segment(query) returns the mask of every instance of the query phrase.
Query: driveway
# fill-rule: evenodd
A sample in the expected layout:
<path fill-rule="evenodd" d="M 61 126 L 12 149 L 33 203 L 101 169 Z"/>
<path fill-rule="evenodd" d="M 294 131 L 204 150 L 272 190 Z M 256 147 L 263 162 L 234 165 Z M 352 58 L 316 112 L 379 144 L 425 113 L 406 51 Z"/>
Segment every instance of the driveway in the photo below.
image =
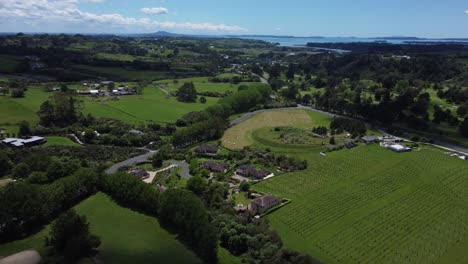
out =
<path fill-rule="evenodd" d="M 136 164 L 145 162 L 149 162 L 151 157 L 152 157 L 159 151 L 148 151 L 147 153 L 137 156 L 115 164 L 106 170 L 105 171 L 106 174 L 113 174 L 118 172 L 120 168 L 128 166 L 131 166 Z"/>
<path fill-rule="evenodd" d="M 181 168 L 181 170 L 180 174 L 182 178 L 188 179 L 192 177 L 190 174 L 189 164 L 188 163 L 184 161 L 179 161 L 171 160 L 167 162 L 170 164 Z"/>

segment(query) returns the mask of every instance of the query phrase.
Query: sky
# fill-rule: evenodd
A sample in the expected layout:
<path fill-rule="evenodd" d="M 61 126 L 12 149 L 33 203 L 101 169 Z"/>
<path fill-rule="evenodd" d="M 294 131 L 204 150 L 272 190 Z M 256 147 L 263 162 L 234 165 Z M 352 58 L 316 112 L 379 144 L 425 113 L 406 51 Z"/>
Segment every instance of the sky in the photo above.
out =
<path fill-rule="evenodd" d="M 351 37 L 414 36 L 418 37 L 439 38 L 455 37 L 468 38 L 468 0 L 288 0 L 122 0 L 0 0 L 0 32 L 90 33 L 145 33 L 163 31 L 186 34 L 229 35 L 248 34 L 341 37 Z"/>

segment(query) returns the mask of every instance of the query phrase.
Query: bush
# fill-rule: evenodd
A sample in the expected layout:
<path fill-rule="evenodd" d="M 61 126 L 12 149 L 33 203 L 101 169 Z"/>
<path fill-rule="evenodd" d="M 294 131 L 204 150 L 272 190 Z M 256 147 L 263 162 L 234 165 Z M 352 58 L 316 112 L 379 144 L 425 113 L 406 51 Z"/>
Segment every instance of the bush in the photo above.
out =
<path fill-rule="evenodd" d="M 24 179 L 28 177 L 30 172 L 30 168 L 28 164 L 24 163 L 19 163 L 13 168 L 12 173 L 12 178 L 17 179 Z"/>
<path fill-rule="evenodd" d="M 49 235 L 46 239 L 46 243 L 53 247 L 56 253 L 63 256 L 68 261 L 76 261 L 84 257 L 91 256 L 96 248 L 102 243 L 97 236 L 91 234 L 89 228 L 89 224 L 85 216 L 80 216 L 73 210 L 69 210 L 60 216 L 57 220 L 53 222 Z"/>
<path fill-rule="evenodd" d="M 49 180 L 46 173 L 44 172 L 32 172 L 28 178 L 27 181 L 34 184 L 43 184 L 48 182 Z"/>

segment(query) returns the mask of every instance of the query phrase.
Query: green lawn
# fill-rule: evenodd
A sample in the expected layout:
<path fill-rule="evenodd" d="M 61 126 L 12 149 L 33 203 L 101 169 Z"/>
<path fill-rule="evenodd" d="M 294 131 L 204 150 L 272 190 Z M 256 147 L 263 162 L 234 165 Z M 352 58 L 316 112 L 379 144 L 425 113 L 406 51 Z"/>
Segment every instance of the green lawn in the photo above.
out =
<path fill-rule="evenodd" d="M 303 152 L 297 155 L 308 160 L 309 166 L 307 170 L 278 176 L 251 187 L 262 192 L 275 194 L 293 200 L 290 204 L 267 216 L 273 228 L 279 232 L 286 247 L 308 253 L 327 263 L 466 263 L 468 256 L 468 162 L 446 155 L 440 150 L 425 146 L 410 153 L 395 153 L 375 145 L 371 145 L 330 153 L 325 158 L 314 152 Z M 282 152 L 287 153 L 289 149 L 285 147 Z"/>
<path fill-rule="evenodd" d="M 139 96 L 121 96 L 119 101 L 109 100 L 101 98 L 96 99 L 89 97 L 83 97 L 86 113 L 90 113 L 98 117 L 107 117 L 121 120 L 130 123 L 135 123 L 151 121 L 160 122 L 174 122 L 185 114 L 192 111 L 199 111 L 217 103 L 218 98 L 207 98 L 207 104 L 195 103 L 186 103 L 178 102 L 175 97 L 170 97 L 157 88 L 146 88 L 143 95 Z"/>
<path fill-rule="evenodd" d="M 25 120 L 33 124 L 39 121 L 36 113 L 39 109 L 40 105 L 50 96 L 53 94 L 44 92 L 42 88 L 36 87 L 30 87 L 26 93 L 26 96 L 23 98 L 11 98 L 9 95 L 5 96 L 0 96 L 0 127 L 11 125 L 17 125 L 20 121 Z"/>
<path fill-rule="evenodd" d="M 160 87 L 169 92 L 176 91 L 182 86 L 184 82 L 193 82 L 198 93 L 199 92 L 218 92 L 223 93 L 228 91 L 231 92 L 237 92 L 239 85 L 248 85 L 253 83 L 242 83 L 238 84 L 222 83 L 213 83 L 209 82 L 207 77 L 195 77 L 193 78 L 188 78 L 180 79 L 175 83 L 171 80 L 164 80 L 155 82 Z"/>
<path fill-rule="evenodd" d="M 93 196 L 76 206 L 75 209 L 79 214 L 86 215 L 90 223 L 91 231 L 100 237 L 102 242 L 97 257 L 99 263 L 201 263 L 201 261 L 172 235 L 160 227 L 157 219 L 137 213 L 119 206 L 103 193 Z M 40 232 L 23 240 L 5 244 L 0 246 L 0 255 L 9 255 L 27 249 L 33 248 L 44 254 L 43 244 L 44 238 L 48 231 L 48 227 Z"/>
<path fill-rule="evenodd" d="M 66 137 L 61 137 L 52 136 L 45 138 L 47 139 L 47 143 L 42 146 L 81 146 L 70 139 Z"/>

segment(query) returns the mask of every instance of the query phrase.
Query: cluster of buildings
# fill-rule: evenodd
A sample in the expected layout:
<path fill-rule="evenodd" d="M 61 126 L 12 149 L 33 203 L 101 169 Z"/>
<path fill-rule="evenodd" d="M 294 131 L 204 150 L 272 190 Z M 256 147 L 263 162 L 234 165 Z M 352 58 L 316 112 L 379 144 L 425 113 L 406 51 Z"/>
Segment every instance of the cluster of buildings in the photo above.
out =
<path fill-rule="evenodd" d="M 20 148 L 29 147 L 45 144 L 47 141 L 44 137 L 34 136 L 33 137 L 27 138 L 6 138 L 0 141 L 2 142 L 2 143 L 12 147 Z"/>
<path fill-rule="evenodd" d="M 388 135 L 387 135 L 379 137 L 375 136 L 365 136 L 361 138 L 361 142 L 365 144 L 381 143 L 380 144 L 380 146 L 384 147 L 392 151 L 400 153 L 405 152 L 409 152 L 413 150 L 409 147 L 403 144 L 404 140 L 401 138 L 396 137 Z"/>
<path fill-rule="evenodd" d="M 115 96 L 132 95 L 137 94 L 137 93 L 136 89 L 130 88 L 126 86 L 121 86 L 115 89 L 113 87 L 115 82 L 111 81 L 102 81 L 99 83 L 92 83 L 94 84 L 84 83 L 82 85 L 89 88 L 85 90 L 79 90 L 76 92 L 80 95 L 103 96 L 110 95 Z"/>

